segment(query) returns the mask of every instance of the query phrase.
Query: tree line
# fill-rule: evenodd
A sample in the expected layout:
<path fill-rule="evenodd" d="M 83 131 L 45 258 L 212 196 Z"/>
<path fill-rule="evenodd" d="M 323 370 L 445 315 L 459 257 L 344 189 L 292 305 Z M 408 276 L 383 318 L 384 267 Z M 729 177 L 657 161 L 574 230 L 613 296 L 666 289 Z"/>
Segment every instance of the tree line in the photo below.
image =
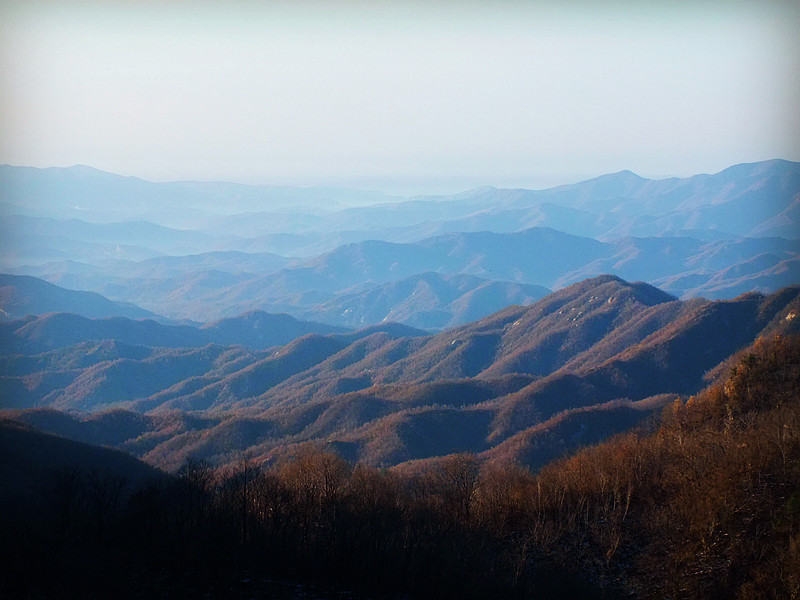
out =
<path fill-rule="evenodd" d="M 53 476 L 47 490 L 2 516 L 2 559 L 7 575 L 0 591 L 10 597 L 177 597 L 281 597 L 276 590 L 284 582 L 297 582 L 376 597 L 419 598 L 611 598 L 625 596 L 648 598 L 796 598 L 800 590 L 800 339 L 788 337 L 759 342 L 742 354 L 726 379 L 690 399 L 670 405 L 653 430 L 628 433 L 550 464 L 536 474 L 519 465 L 486 464 L 470 454 L 450 455 L 407 472 L 352 465 L 321 445 L 304 445 L 290 461 L 265 467 L 243 457 L 236 466 L 215 469 L 202 460 L 189 459 L 177 473 L 132 492 L 116 476 L 69 469 Z"/>

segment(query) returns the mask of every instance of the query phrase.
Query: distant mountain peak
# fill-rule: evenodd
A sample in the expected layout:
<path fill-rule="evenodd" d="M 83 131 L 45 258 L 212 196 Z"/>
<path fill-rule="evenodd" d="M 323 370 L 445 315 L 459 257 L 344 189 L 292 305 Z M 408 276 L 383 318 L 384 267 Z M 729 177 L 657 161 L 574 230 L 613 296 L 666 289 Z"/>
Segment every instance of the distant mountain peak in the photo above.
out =
<path fill-rule="evenodd" d="M 628 169 L 624 169 L 619 171 L 612 173 L 607 176 L 612 177 L 627 177 L 639 179 L 646 179 Z"/>
<path fill-rule="evenodd" d="M 649 180 L 627 169 L 619 171 L 603 175 L 591 179 L 588 181 L 597 182 L 607 182 L 611 181 L 618 182 L 641 182 Z"/>

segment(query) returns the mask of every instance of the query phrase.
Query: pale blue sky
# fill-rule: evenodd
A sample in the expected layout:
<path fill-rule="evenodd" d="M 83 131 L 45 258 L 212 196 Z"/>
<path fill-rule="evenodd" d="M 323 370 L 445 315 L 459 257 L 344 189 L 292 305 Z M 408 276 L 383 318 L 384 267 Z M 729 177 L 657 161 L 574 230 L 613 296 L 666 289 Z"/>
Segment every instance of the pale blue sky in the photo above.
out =
<path fill-rule="evenodd" d="M 0 116 L 0 163 L 53 167 L 81 164 L 155 180 L 216 179 L 272 183 L 353 185 L 402 191 L 454 191 L 482 184 L 538 187 L 628 168 L 649 177 L 717 171 L 732 164 L 780 157 L 800 161 L 797 101 L 800 96 L 800 3 L 779 1 L 666 3 L 422 2 L 63 2 L 0 2 Z"/>

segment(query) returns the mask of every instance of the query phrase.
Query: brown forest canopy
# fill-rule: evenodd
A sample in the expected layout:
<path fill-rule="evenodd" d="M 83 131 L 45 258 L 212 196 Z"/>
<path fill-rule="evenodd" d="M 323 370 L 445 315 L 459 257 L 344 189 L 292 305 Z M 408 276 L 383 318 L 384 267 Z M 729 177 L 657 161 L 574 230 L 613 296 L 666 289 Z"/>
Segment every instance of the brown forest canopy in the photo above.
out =
<path fill-rule="evenodd" d="M 642 598 L 793 598 L 800 587 L 800 336 L 761 339 L 736 357 L 721 381 L 686 401 L 678 400 L 666 408 L 660 425 L 651 432 L 627 433 L 554 463 L 535 474 L 519 466 L 490 464 L 471 454 L 454 454 L 410 472 L 353 465 L 321 446 L 303 445 L 293 458 L 264 469 L 244 457 L 237 465 L 215 470 L 202 461 L 188 460 L 173 480 L 144 488 L 110 511 L 101 523 L 87 518 L 102 488 L 76 473 L 45 496 L 3 526 L 34 536 L 32 544 L 8 544 L 27 537 L 4 537 L 3 560 L 15 577 L 6 581 L 6 592 L 47 592 L 48 582 L 34 575 L 41 564 L 58 571 L 102 548 L 111 575 L 120 575 L 118 558 L 134 561 L 138 567 L 121 579 L 147 590 L 150 573 L 161 573 L 160 585 L 189 592 L 234 585 L 244 593 L 264 592 L 275 577 L 322 583 L 374 593 L 407 593 L 414 597 L 516 597 L 533 592 L 542 597 L 613 597 L 618 594 Z M 83 523 L 65 547 L 58 525 L 66 517 L 73 526 Z M 121 584 L 114 577 L 87 585 L 90 592 Z M 86 585 L 78 571 L 68 573 L 60 584 Z"/>

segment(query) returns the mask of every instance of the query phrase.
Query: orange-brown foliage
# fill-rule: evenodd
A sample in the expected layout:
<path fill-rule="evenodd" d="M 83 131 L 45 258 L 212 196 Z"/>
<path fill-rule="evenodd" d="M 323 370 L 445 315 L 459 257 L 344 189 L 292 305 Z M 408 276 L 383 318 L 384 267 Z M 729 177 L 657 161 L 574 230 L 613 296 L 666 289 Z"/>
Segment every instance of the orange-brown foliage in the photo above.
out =
<path fill-rule="evenodd" d="M 665 409 L 662 425 L 656 433 L 641 437 L 630 433 L 546 467 L 535 479 L 536 499 L 530 522 L 532 542 L 562 562 L 576 561 L 599 582 L 620 585 L 643 597 L 707 598 L 724 597 L 759 598 L 792 598 L 798 595 L 798 541 L 800 533 L 800 407 L 800 338 L 790 337 L 758 342 L 742 355 L 727 380 L 684 402 L 678 401 Z"/>

